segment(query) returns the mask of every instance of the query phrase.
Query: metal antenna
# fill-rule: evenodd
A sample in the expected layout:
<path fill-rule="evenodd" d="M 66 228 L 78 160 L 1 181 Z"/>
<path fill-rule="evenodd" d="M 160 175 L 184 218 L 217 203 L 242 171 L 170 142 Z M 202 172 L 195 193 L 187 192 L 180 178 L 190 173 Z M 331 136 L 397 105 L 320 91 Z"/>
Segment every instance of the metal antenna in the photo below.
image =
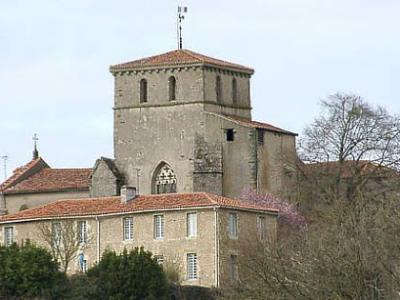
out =
<path fill-rule="evenodd" d="M 7 164 L 8 156 L 6 155 L 2 156 L 1 157 L 2 161 L 3 159 L 4 174 L 4 180 L 8 179 L 7 178 Z"/>
<path fill-rule="evenodd" d="M 34 142 L 33 158 L 34 160 L 38 158 L 39 157 L 39 153 L 37 149 L 37 143 L 39 139 L 36 133 L 35 133 L 32 139 Z"/>
<path fill-rule="evenodd" d="M 185 18 L 185 14 L 186 14 L 188 10 L 186 6 L 178 6 L 177 19 L 177 32 L 178 44 L 178 48 L 180 51 L 183 47 L 182 28 L 182 22 Z"/>

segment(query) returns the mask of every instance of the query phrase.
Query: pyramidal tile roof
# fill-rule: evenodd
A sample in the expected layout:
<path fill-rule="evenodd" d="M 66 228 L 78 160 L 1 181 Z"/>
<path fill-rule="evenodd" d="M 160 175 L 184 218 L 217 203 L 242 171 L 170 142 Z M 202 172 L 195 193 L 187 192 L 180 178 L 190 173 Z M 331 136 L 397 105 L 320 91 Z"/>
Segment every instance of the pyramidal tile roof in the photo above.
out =
<path fill-rule="evenodd" d="M 125 63 L 114 65 L 109 68 L 111 72 L 132 70 L 139 69 L 155 67 L 171 67 L 178 66 L 201 65 L 211 66 L 223 68 L 246 73 L 249 74 L 253 74 L 255 70 L 251 69 L 251 68 L 206 56 L 186 49 L 184 49 L 171 51 L 166 53 L 145 58 Z"/>
<path fill-rule="evenodd" d="M 175 210 L 189 208 L 216 207 L 235 209 L 253 210 L 274 213 L 275 215 L 278 211 L 265 205 L 251 203 L 206 193 L 190 193 L 186 194 L 175 194 L 147 195 L 139 196 L 126 203 L 121 203 L 121 196 L 94 198 L 89 198 L 61 200 L 39 207 L 26 210 L 13 214 L 0 217 L 0 223 L 7 222 L 16 222 L 40 219 L 44 219 L 70 217 L 77 217 L 131 213 L 149 211 Z"/>

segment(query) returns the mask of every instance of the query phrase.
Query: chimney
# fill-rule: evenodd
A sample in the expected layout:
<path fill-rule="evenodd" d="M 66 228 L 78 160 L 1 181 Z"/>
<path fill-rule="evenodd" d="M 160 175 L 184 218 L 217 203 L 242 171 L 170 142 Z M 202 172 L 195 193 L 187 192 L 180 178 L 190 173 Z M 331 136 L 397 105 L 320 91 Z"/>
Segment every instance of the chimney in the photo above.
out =
<path fill-rule="evenodd" d="M 124 185 L 124 186 L 121 187 L 121 203 L 125 204 L 137 197 L 136 188 L 134 187 Z"/>

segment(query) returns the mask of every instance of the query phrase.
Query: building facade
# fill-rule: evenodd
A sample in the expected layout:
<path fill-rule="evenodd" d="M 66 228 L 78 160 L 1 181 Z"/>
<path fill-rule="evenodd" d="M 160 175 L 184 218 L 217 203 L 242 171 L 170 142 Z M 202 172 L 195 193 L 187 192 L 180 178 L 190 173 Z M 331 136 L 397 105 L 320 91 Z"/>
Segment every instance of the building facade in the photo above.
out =
<path fill-rule="evenodd" d="M 160 263 L 172 263 L 179 267 L 181 277 L 184 285 L 197 285 L 209 287 L 219 287 L 238 279 L 240 273 L 236 264 L 240 246 L 259 236 L 266 238 L 275 238 L 277 211 L 266 207 L 205 193 L 138 196 L 132 195 L 129 199 L 123 191 L 123 196 L 83 199 L 63 200 L 40 207 L 5 216 L 0 219 L 0 242 L 5 244 L 20 243 L 28 238 L 43 246 L 50 247 L 41 233 L 41 226 L 48 224 L 54 242 L 63 237 L 54 230 L 67 220 L 74 223 L 78 238 L 82 244 L 82 249 L 78 250 L 68 269 L 69 273 L 84 271 L 97 262 L 106 248 L 120 252 L 142 246 L 147 250 L 151 251 Z"/>

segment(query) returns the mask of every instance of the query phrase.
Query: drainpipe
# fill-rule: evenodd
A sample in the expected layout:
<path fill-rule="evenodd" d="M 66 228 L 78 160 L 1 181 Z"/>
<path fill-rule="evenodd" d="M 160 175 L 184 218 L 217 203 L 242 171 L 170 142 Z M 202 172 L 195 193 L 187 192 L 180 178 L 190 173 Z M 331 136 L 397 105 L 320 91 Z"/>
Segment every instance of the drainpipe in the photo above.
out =
<path fill-rule="evenodd" d="M 100 260 L 100 220 L 98 216 L 96 216 L 97 228 L 96 247 L 97 245 L 97 262 L 101 261 Z"/>
<path fill-rule="evenodd" d="M 5 215 L 7 210 L 6 209 L 6 203 L 4 194 L 2 190 L 0 190 L 0 216 L 3 215 Z"/>
<path fill-rule="evenodd" d="M 214 223 L 215 229 L 214 227 L 215 239 L 215 243 L 214 247 L 215 251 L 214 255 L 216 256 L 214 258 L 215 262 L 214 270 L 215 278 L 215 287 L 218 288 L 219 286 L 219 229 L 218 214 L 217 207 L 214 207 Z"/>

